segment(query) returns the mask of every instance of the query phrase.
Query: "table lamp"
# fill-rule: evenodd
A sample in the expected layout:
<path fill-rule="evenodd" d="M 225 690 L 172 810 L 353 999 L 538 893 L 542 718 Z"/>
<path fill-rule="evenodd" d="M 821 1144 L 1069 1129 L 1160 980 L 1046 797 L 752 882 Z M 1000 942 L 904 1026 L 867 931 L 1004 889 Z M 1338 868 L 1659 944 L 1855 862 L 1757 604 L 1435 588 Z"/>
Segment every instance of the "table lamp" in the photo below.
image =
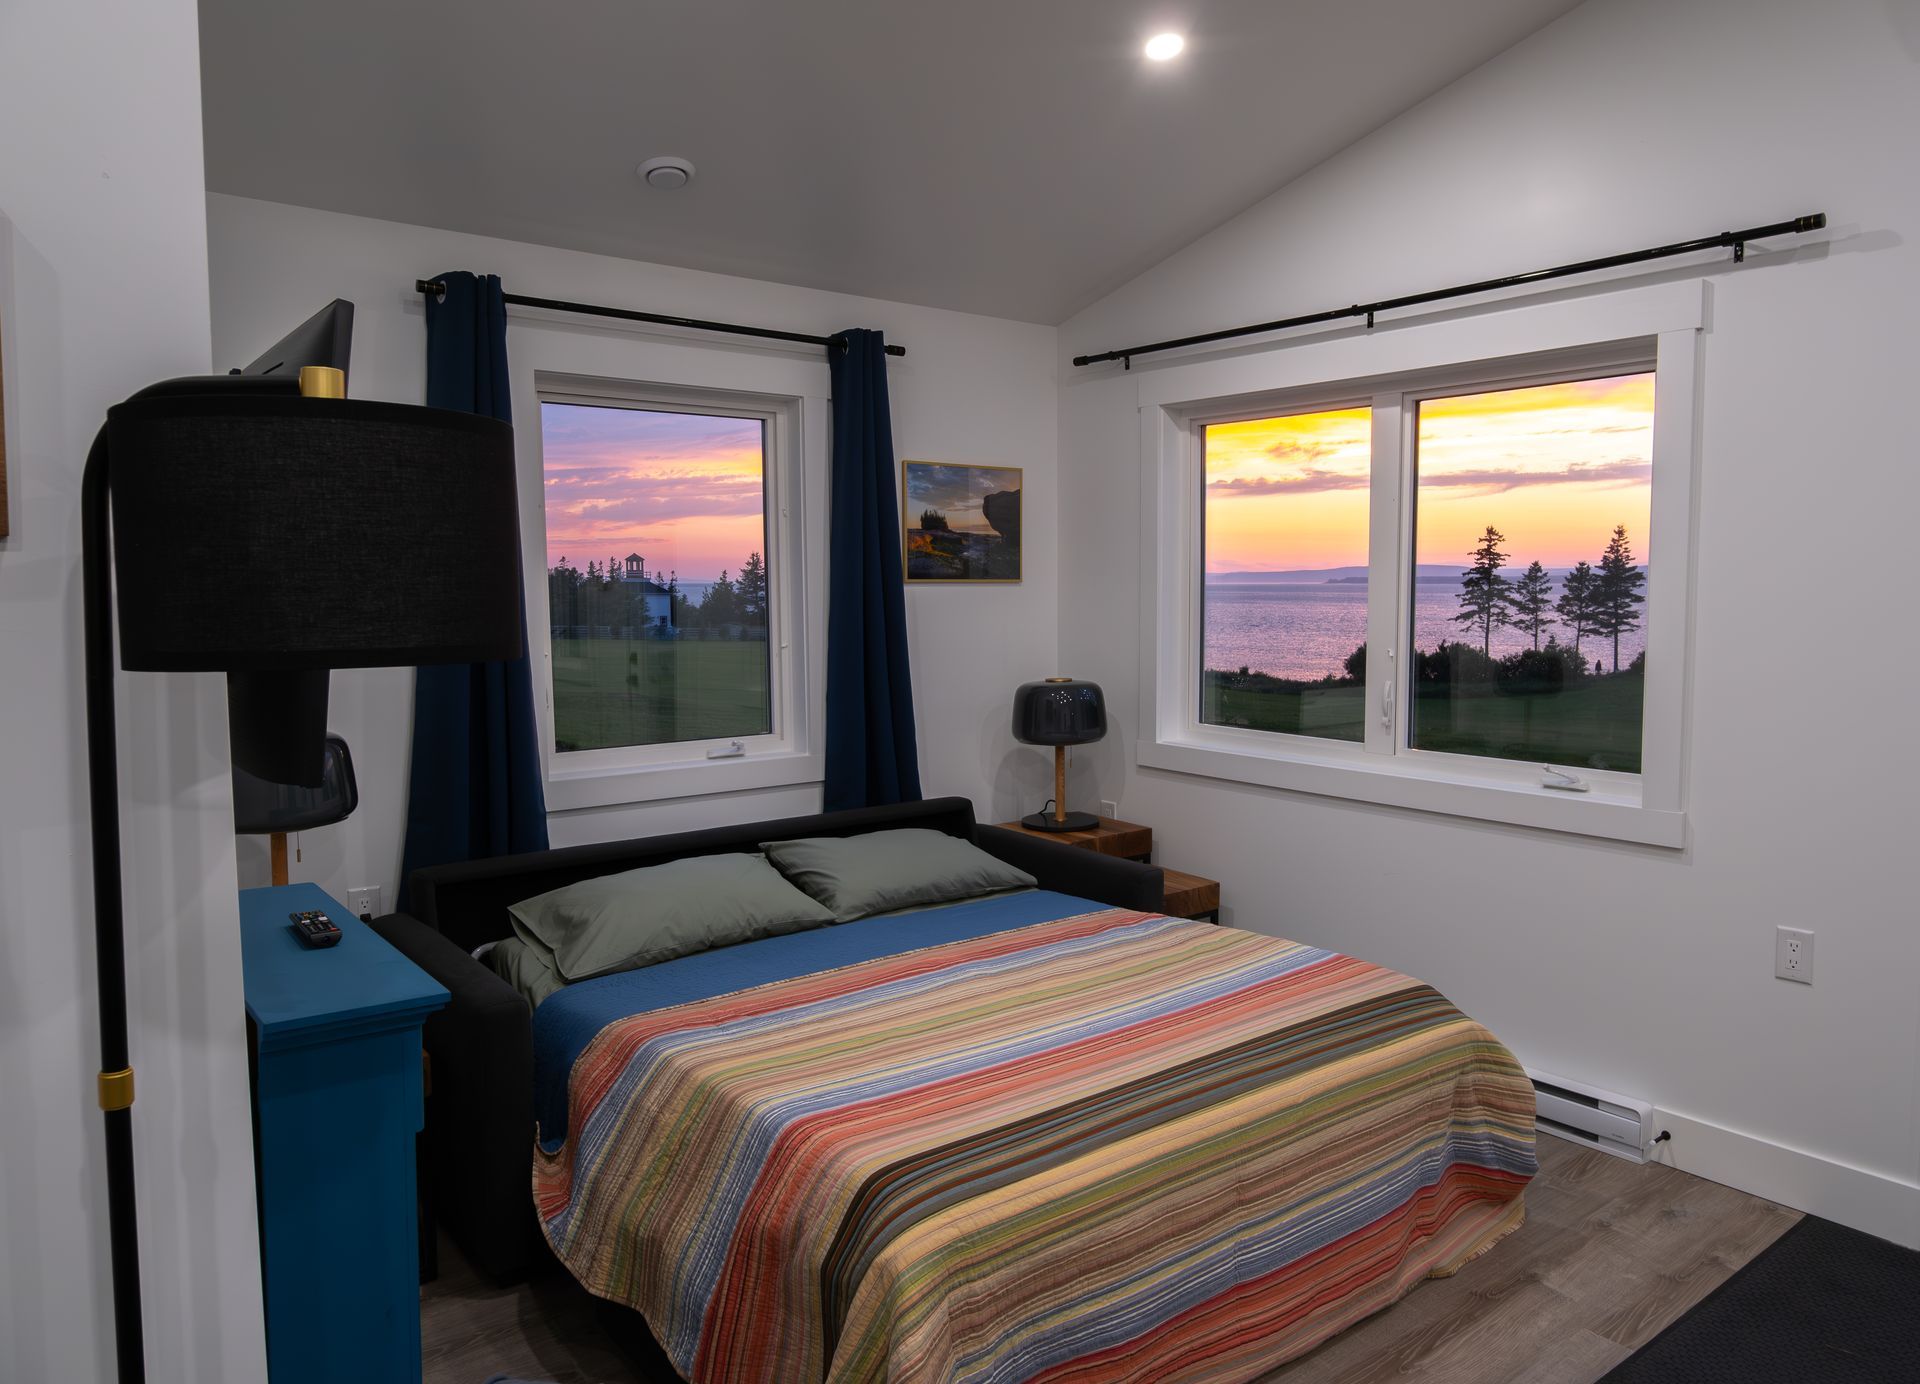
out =
<path fill-rule="evenodd" d="M 346 400 L 339 370 L 307 366 L 298 375 L 215 376 L 158 383 L 110 410 L 88 456 L 82 486 L 82 557 L 91 835 L 102 1062 L 97 1091 L 105 1122 L 112 1278 L 119 1379 L 144 1380 L 131 1111 L 135 1092 L 128 1043 L 114 689 L 116 608 L 121 666 L 129 670 L 243 672 L 257 698 L 279 678 L 295 689 L 315 670 L 517 658 L 524 641 L 513 429 L 491 418 L 414 406 Z M 295 715 L 281 737 L 303 784 L 321 781 L 325 728 Z"/>
<path fill-rule="evenodd" d="M 1044 810 L 1021 818 L 1022 825 L 1035 830 L 1058 832 L 1091 830 L 1099 825 L 1096 814 L 1065 811 L 1066 746 L 1100 741 L 1107 731 L 1103 693 L 1097 684 L 1061 676 L 1021 684 L 1016 693 L 1013 712 L 1013 735 L 1023 743 L 1054 746 L 1055 756 L 1055 788 L 1051 816 Z"/>

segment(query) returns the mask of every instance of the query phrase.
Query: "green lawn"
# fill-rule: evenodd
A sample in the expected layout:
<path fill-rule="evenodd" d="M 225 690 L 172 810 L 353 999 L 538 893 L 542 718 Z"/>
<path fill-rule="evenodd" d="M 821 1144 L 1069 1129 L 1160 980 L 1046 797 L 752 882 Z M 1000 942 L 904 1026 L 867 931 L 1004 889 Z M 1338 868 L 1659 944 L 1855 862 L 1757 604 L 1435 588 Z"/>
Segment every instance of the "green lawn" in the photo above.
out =
<path fill-rule="evenodd" d="M 1354 686 L 1282 685 L 1278 687 L 1237 687 L 1209 681 L 1203 683 L 1202 721 L 1208 723 L 1358 742 L 1363 739 L 1365 708 L 1364 687 Z"/>
<path fill-rule="evenodd" d="M 1585 679 L 1561 691 L 1507 694 L 1485 685 L 1462 687 L 1424 686 L 1416 699 L 1412 738 L 1415 748 L 1488 757 L 1527 760 L 1632 773 L 1640 772 L 1644 677 L 1632 672 Z"/>
<path fill-rule="evenodd" d="M 768 644 L 764 641 L 554 639 L 552 651 L 556 747 L 562 751 L 758 735 L 770 732 Z"/>
<path fill-rule="evenodd" d="M 1639 773 L 1644 678 L 1632 672 L 1583 680 L 1567 690 L 1548 692 L 1507 693 L 1490 684 L 1422 685 L 1416 695 L 1411 742 L 1415 748 L 1485 757 L 1526 760 Z M 1264 688 L 1237 687 L 1210 680 L 1204 687 L 1202 718 L 1209 723 L 1359 742 L 1363 739 L 1366 705 L 1361 686 L 1284 685 Z"/>

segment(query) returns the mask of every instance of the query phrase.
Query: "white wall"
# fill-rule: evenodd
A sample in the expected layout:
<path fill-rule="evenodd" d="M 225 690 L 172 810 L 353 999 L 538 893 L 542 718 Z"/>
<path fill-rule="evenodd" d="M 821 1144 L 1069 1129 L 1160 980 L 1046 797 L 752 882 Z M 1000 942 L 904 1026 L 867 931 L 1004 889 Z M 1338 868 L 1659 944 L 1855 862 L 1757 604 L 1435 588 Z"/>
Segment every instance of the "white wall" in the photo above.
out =
<path fill-rule="evenodd" d="M 820 333 L 855 326 L 879 327 L 909 352 L 889 365 L 896 452 L 903 458 L 1024 466 L 1024 582 L 1016 586 L 911 587 L 907 600 L 923 787 L 927 793 L 970 796 L 987 821 L 1032 809 L 1048 794 L 1048 762 L 1040 752 L 1013 743 L 1008 730 L 1012 692 L 1019 682 L 1055 671 L 1057 628 L 1055 544 L 1057 398 L 1054 329 L 224 196 L 208 198 L 215 358 L 222 367 L 245 362 L 335 295 L 357 304 L 351 391 L 355 397 L 419 402 L 425 393 L 424 316 L 414 279 L 455 268 L 499 273 L 510 291 Z M 305 834 L 292 874 L 342 894 L 350 886 L 382 884 L 390 907 L 397 887 L 405 815 L 412 675 L 407 669 L 335 674 L 330 723 L 352 746 L 361 789 L 361 808 L 347 823 Z M 554 844 L 569 844 L 818 810 L 819 787 L 811 785 L 552 815 Z M 587 323 L 558 327 L 510 313 L 509 356 L 517 369 L 532 369 L 540 338 L 556 330 L 594 332 L 639 351 L 662 334 Z M 731 338 L 680 336 L 711 349 L 718 373 L 741 351 L 764 351 Z M 243 879 L 265 881 L 265 844 L 251 839 L 240 846 Z"/>
<path fill-rule="evenodd" d="M 1222 878 L 1228 920 L 1329 945 L 1429 978 L 1537 1066 L 1656 1100 L 1668 1111 L 1679 1165 L 1920 1244 L 1920 930 L 1911 883 L 1916 755 L 1911 553 L 1920 495 L 1910 400 L 1920 376 L 1920 181 L 1913 176 L 1913 134 L 1920 126 L 1920 6 L 1889 0 L 1804 5 L 1785 0 L 1593 0 L 1062 326 L 1061 479 L 1062 663 L 1106 683 L 1120 732 L 1082 758 L 1080 798 L 1118 798 L 1123 816 L 1155 825 L 1161 860 Z M 1818 211 L 1833 218 L 1825 250 L 1737 269 L 1716 264 L 1704 345 L 1688 846 L 1684 851 L 1624 847 L 1137 769 L 1133 758 L 1139 641 L 1139 466 L 1133 373 L 1066 366 L 1069 355 L 1463 281 Z M 1771 977 L 1775 925 L 1817 930 L 1818 979 L 1810 989 Z"/>
<path fill-rule="evenodd" d="M 12 535 L 0 543 L 0 1103 L 0 1380 L 88 1381 L 113 1375 L 103 1147 L 94 1090 L 98 1055 L 83 716 L 78 507 L 82 462 L 106 408 L 147 382 L 208 368 L 209 334 L 196 11 L 192 1 L 18 0 L 0 9 L 0 298 Z M 120 675 L 120 728 L 132 1044 L 138 1100 L 133 1106 L 149 1377 L 249 1384 L 265 1378 L 223 687 L 214 676 Z"/>

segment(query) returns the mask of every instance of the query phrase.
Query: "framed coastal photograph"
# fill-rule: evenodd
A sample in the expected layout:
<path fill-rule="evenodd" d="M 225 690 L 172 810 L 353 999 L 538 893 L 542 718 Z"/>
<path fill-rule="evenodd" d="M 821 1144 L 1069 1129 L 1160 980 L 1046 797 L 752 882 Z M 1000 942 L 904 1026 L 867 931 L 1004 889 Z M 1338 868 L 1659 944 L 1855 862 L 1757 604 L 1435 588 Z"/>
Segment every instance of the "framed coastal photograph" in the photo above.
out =
<path fill-rule="evenodd" d="M 0 538 L 9 537 L 9 516 L 10 512 L 7 479 L 5 408 L 5 323 L 11 303 L 11 224 L 5 216 L 0 215 Z"/>
<path fill-rule="evenodd" d="M 910 582 L 1019 582 L 1021 578 L 1022 468 L 905 461 L 902 470 L 905 578 Z"/>

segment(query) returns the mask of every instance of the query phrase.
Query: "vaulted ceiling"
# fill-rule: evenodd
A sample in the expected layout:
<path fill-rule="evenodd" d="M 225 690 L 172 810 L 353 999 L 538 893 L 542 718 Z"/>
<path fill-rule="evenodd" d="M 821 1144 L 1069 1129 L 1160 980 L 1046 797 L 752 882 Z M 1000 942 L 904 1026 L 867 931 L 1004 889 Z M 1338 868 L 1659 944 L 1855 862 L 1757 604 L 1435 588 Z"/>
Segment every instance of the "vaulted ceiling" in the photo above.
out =
<path fill-rule="evenodd" d="M 1042 323 L 1058 322 L 1558 16 L 1573 0 L 864 0 L 331 0 L 324 6 L 201 0 L 208 186 L 219 192 Z M 643 187 L 633 169 L 661 153 L 693 160 L 696 182 L 672 194 Z M 1186 53 L 1165 65 L 1143 60 L 1143 39 L 1166 28 L 1187 34 Z"/>

